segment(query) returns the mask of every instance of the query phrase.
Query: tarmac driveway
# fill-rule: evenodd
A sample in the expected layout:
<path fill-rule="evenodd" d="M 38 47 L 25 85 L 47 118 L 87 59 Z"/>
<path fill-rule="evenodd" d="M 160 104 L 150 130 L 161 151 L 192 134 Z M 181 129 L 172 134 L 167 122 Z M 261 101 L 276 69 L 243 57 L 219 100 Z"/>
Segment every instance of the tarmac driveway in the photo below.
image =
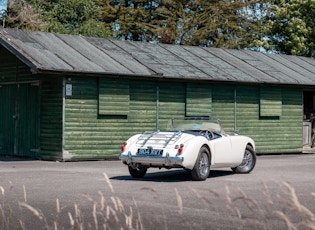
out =
<path fill-rule="evenodd" d="M 315 226 L 315 154 L 258 156 L 256 168 L 249 174 L 244 175 L 232 173 L 231 169 L 212 170 L 210 176 L 206 181 L 200 182 L 192 181 L 189 173 L 183 170 L 169 170 L 149 169 L 147 175 L 141 179 L 132 179 L 129 175 L 127 167 L 118 161 L 57 162 L 53 162 L 7 158 L 0 158 L 0 229 L 119 229 L 220 229 L 287 229 L 290 224 L 298 229 L 310 229 Z"/>

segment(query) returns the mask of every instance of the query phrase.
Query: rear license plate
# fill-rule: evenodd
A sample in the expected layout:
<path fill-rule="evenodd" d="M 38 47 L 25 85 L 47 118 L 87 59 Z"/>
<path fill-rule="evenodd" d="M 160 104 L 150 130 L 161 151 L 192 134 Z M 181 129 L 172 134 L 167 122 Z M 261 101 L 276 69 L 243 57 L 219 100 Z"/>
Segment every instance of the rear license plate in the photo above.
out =
<path fill-rule="evenodd" d="M 137 154 L 140 155 L 146 155 L 161 156 L 163 154 L 163 150 L 159 149 L 138 149 Z"/>

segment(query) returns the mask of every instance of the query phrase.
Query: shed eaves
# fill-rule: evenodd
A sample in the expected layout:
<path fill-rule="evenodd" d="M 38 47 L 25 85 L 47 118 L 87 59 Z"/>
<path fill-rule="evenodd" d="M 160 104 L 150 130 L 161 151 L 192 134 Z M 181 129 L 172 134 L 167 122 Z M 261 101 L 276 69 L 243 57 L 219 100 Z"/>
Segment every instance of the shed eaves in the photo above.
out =
<path fill-rule="evenodd" d="M 77 73 L 84 73 L 110 75 L 119 75 L 172 78 L 179 79 L 199 79 L 203 80 L 237 82 L 283 84 L 313 85 L 315 81 L 315 62 L 312 58 L 262 53 L 251 51 L 185 46 L 114 40 L 41 32 L 34 32 L 10 29 L 0 29 L 0 44 L 14 54 L 35 72 L 47 71 Z"/>

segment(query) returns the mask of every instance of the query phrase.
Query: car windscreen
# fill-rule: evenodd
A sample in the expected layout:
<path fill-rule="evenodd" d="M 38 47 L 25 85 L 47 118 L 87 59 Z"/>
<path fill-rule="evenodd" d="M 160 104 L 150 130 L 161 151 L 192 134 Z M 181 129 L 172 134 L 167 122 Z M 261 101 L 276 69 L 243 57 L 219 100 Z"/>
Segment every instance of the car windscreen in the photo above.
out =
<path fill-rule="evenodd" d="M 168 129 L 173 131 L 176 130 L 209 130 L 214 131 L 220 133 L 222 132 L 222 129 L 220 124 L 218 120 L 194 120 L 176 119 L 171 119 Z"/>

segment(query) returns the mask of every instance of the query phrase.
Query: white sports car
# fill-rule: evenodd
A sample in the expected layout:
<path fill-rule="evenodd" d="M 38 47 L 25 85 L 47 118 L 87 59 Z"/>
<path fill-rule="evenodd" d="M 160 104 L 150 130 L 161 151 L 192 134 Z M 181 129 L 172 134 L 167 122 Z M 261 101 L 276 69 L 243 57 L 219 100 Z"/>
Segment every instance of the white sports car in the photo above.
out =
<path fill-rule="evenodd" d="M 239 135 L 230 136 L 225 133 L 219 120 L 208 119 L 206 120 L 176 120 L 172 119 L 170 123 L 170 131 L 159 131 L 146 132 L 132 136 L 121 146 L 121 153 L 119 157 L 123 163 L 127 165 L 131 176 L 135 178 L 139 178 L 144 177 L 149 167 L 166 168 L 182 168 L 191 172 L 192 179 L 200 181 L 207 179 L 210 173 L 210 167 L 215 168 L 230 167 L 235 173 L 248 173 L 252 171 L 255 166 L 256 161 L 255 144 L 251 138 Z"/>

